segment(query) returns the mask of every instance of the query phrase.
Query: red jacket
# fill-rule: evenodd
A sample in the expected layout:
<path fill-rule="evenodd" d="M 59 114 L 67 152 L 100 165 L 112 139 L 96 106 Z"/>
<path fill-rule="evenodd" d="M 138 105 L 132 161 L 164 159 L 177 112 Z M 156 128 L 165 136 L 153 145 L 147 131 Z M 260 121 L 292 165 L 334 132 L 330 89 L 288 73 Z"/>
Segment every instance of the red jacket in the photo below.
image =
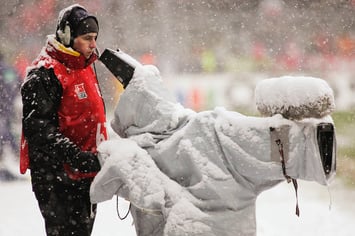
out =
<path fill-rule="evenodd" d="M 97 59 L 97 55 L 93 54 L 89 60 L 78 53 L 64 47 L 53 38 L 49 38 L 46 46 L 38 58 L 34 61 L 32 70 L 43 67 L 47 70 L 53 69 L 55 77 L 59 81 L 61 94 L 59 103 L 54 105 L 56 112 L 56 118 L 57 122 L 53 122 L 57 128 L 54 135 L 60 135 L 61 140 L 68 138 L 72 147 L 77 148 L 81 151 L 88 151 L 96 154 L 96 149 L 99 143 L 107 139 L 107 133 L 105 125 L 106 120 L 104 104 L 96 77 L 91 64 Z M 21 161 L 20 169 L 23 174 L 29 166 L 29 159 L 31 159 L 31 153 L 28 159 L 28 146 L 26 141 L 31 135 L 26 136 L 26 131 L 21 147 Z M 84 172 L 76 171 L 63 159 L 65 171 L 71 179 L 77 179 L 96 176 L 96 172 Z M 23 88 L 29 83 L 36 83 L 30 80 L 41 80 L 40 76 L 28 76 L 28 80 L 24 83 Z M 26 89 L 22 89 L 23 101 L 26 94 Z M 78 154 L 76 151 L 71 151 L 67 158 L 71 155 Z M 53 120 L 52 116 L 43 119 Z M 44 92 L 36 91 L 36 95 Z M 22 122 L 25 127 L 27 122 Z M 37 142 L 32 142 L 35 147 Z M 47 93 L 42 96 L 50 96 Z M 30 102 L 24 101 L 24 105 Z M 39 118 L 34 116 L 34 120 Z M 35 87 L 29 85 L 26 87 Z M 57 100 L 50 98 L 52 100 Z"/>

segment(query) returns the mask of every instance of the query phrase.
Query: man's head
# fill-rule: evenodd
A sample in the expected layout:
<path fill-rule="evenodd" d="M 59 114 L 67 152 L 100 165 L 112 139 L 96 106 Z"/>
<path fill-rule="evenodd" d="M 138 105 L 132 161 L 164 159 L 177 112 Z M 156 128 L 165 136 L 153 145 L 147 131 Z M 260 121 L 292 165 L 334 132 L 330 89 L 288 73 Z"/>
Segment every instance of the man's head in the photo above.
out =
<path fill-rule="evenodd" d="M 59 14 L 58 22 L 57 26 L 56 35 L 57 40 L 67 47 L 71 47 L 75 50 L 81 53 L 88 58 L 96 47 L 96 40 L 98 33 L 99 29 L 98 22 L 95 16 L 89 14 L 86 9 L 78 4 L 75 4 L 62 10 Z"/>

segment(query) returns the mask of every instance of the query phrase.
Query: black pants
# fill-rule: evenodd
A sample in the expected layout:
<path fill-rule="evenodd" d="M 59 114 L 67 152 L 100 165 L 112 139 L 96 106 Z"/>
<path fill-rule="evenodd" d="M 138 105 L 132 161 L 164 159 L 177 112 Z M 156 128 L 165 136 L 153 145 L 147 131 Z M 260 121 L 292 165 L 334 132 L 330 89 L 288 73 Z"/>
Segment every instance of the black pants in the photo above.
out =
<path fill-rule="evenodd" d="M 45 221 L 46 232 L 48 236 L 90 236 L 93 227 L 96 210 L 96 205 L 91 205 L 90 201 L 89 192 L 91 180 L 83 180 L 79 181 L 73 181 L 69 183 L 56 182 L 52 184 L 43 184 L 37 183 L 33 185 L 33 190 L 37 199 L 41 213 Z"/>

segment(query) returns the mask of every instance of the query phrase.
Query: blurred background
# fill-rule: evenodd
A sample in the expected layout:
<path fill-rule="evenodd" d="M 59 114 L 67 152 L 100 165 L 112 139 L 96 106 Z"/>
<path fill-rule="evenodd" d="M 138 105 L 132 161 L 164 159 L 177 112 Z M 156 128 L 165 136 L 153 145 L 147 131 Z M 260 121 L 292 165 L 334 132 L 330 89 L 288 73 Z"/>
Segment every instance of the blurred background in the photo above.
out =
<path fill-rule="evenodd" d="M 355 60 L 355 0 L 349 0 L 247 0 L 209 0 L 197 1 L 175 0 L 108 0 L 76 1 L 60 0 L 0 0 L 0 51 L 5 62 L 17 71 L 21 79 L 25 78 L 26 68 L 38 54 L 46 42 L 46 35 L 55 33 L 58 14 L 61 9 L 78 2 L 98 17 L 100 27 L 98 46 L 101 51 L 105 48 L 121 49 L 146 64 L 154 64 L 158 66 L 168 87 L 182 104 L 197 111 L 211 109 L 216 106 L 223 106 L 228 109 L 251 115 L 259 115 L 255 109 L 254 94 L 255 84 L 262 79 L 287 75 L 297 75 L 318 77 L 327 80 L 335 92 L 337 109 L 333 116 L 336 126 L 338 146 L 338 176 L 346 181 L 348 185 L 355 188 L 355 72 L 354 68 Z M 97 65 L 98 76 L 102 84 L 108 112 L 112 112 L 123 89 L 99 61 Z M 21 105 L 19 99 L 15 99 L 17 112 L 16 119 L 19 124 L 21 116 Z M 20 128 L 16 125 L 12 132 L 19 137 Z"/>

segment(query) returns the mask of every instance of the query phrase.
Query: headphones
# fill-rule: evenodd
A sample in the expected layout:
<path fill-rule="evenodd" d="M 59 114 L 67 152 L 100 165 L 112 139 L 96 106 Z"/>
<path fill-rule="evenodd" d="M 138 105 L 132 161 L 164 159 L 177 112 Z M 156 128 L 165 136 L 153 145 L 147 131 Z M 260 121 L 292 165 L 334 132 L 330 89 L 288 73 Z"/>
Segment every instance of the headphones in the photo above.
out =
<path fill-rule="evenodd" d="M 73 7 L 65 9 L 61 12 L 59 17 L 57 26 L 56 35 L 57 40 L 61 42 L 65 47 L 73 46 L 74 39 L 77 35 L 78 31 L 82 33 L 82 27 L 78 29 L 79 26 L 81 21 L 90 18 L 94 19 L 96 23 L 97 29 L 95 30 L 98 30 L 98 22 L 95 16 L 89 14 L 85 8 L 77 4 L 76 3 Z M 88 26 L 89 28 L 90 30 L 90 26 Z"/>
<path fill-rule="evenodd" d="M 97 25 L 98 25 L 98 23 L 96 17 L 89 14 L 85 8 L 78 4 L 75 4 L 65 9 L 60 14 L 58 21 L 57 29 L 56 34 L 57 38 L 64 46 L 68 47 L 73 45 L 74 37 L 77 37 L 74 34 L 77 29 L 79 22 L 90 17 L 91 17 L 95 20 Z"/>
<path fill-rule="evenodd" d="M 70 46 L 71 42 L 71 36 L 70 27 L 68 22 L 67 21 L 64 27 L 64 29 L 61 29 L 57 30 L 57 35 L 59 39 L 62 43 L 63 45 L 67 47 Z"/>

